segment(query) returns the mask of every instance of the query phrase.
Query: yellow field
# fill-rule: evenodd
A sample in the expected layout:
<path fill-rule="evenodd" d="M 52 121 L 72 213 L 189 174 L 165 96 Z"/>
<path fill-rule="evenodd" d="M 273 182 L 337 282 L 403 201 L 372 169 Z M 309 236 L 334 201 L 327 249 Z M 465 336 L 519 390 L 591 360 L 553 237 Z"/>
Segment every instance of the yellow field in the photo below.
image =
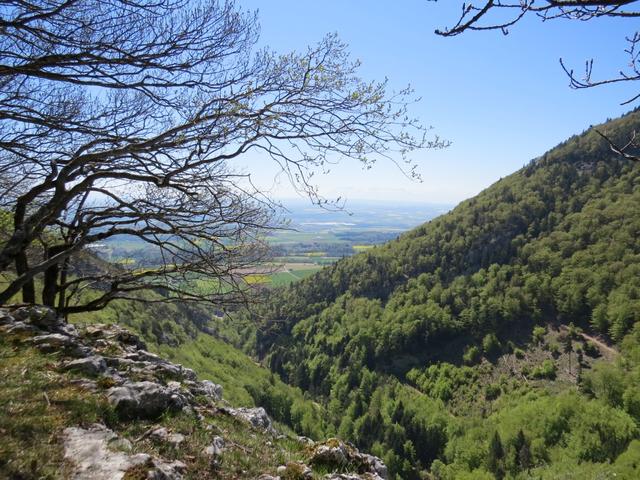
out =
<path fill-rule="evenodd" d="M 270 282 L 270 280 L 269 275 L 263 274 L 251 274 L 244 277 L 245 282 L 250 285 L 261 284 Z"/>

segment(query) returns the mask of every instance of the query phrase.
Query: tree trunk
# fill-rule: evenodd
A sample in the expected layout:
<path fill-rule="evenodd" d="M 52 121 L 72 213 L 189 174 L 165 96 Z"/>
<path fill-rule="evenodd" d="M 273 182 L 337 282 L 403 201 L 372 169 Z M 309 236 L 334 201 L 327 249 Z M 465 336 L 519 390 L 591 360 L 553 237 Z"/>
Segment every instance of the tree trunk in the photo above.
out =
<path fill-rule="evenodd" d="M 59 289 L 58 279 L 60 274 L 60 264 L 56 263 L 46 269 L 44 273 L 44 285 L 42 295 L 42 301 L 43 305 L 55 308 L 56 299 Z M 67 247 L 67 245 L 57 245 L 47 249 L 47 259 L 50 259 L 54 256 L 64 251 Z"/>
<path fill-rule="evenodd" d="M 24 233 L 22 229 L 26 210 L 25 205 L 19 202 L 14 213 L 14 234 L 12 239 L 8 242 L 8 246 L 13 244 L 15 249 L 13 258 L 18 278 L 29 270 L 28 260 L 25 248 L 21 242 L 17 242 L 16 237 L 24 238 Z M 26 303 L 35 303 L 35 285 L 33 279 L 31 279 L 22 285 L 22 301 Z M 5 298 L 1 303 L 9 300 L 9 298 Z"/>
<path fill-rule="evenodd" d="M 22 287 L 22 301 L 26 303 L 36 303 L 35 294 L 35 285 L 33 279 L 27 280 Z M 23 251 L 16 256 L 15 262 L 16 272 L 19 277 L 29 270 L 28 262 L 26 253 Z"/>
<path fill-rule="evenodd" d="M 58 291 L 58 305 L 57 310 L 62 311 L 67 305 L 66 293 L 66 289 L 65 285 L 67 280 L 69 263 L 69 258 L 66 258 L 63 263 L 60 273 L 60 281 Z"/>
<path fill-rule="evenodd" d="M 58 290 L 58 280 L 59 268 L 58 264 L 54 264 L 45 270 L 44 277 L 44 284 L 42 292 L 42 304 L 51 308 L 55 308 L 55 303 L 56 297 Z"/>

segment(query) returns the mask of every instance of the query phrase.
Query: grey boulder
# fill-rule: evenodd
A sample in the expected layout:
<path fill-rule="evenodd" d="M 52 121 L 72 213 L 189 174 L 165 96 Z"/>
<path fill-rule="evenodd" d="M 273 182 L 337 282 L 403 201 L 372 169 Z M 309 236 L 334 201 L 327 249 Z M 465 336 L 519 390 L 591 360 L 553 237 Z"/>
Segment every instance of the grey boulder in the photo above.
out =
<path fill-rule="evenodd" d="M 186 399 L 177 391 L 163 386 L 157 383 L 146 381 L 141 382 L 128 382 L 121 386 L 115 387 L 108 390 L 107 395 L 108 400 L 121 418 L 129 419 L 138 418 L 153 419 L 158 417 L 168 410 L 176 411 L 182 409 L 187 403 Z"/>
<path fill-rule="evenodd" d="M 212 441 L 212 444 L 205 448 L 204 453 L 207 455 L 215 457 L 220 456 L 224 452 L 225 448 L 225 442 L 223 438 L 219 436 L 215 436 Z"/>
<path fill-rule="evenodd" d="M 15 309 L 12 313 L 12 316 L 18 321 L 28 323 L 46 330 L 53 330 L 60 326 L 65 324 L 65 321 L 57 316 L 54 311 L 49 308 L 41 306 L 26 306 Z"/>
<path fill-rule="evenodd" d="M 340 440 L 334 438 L 318 444 L 313 449 L 309 463 L 313 465 L 326 467 L 334 471 L 340 471 L 351 470 L 359 474 L 366 475 L 363 477 L 356 476 L 351 477 L 343 476 L 345 477 L 336 476 L 331 478 L 339 479 L 358 478 L 386 479 L 388 475 L 387 467 L 379 458 L 371 455 L 360 453 L 355 447 Z"/>
<path fill-rule="evenodd" d="M 243 408 L 234 409 L 232 408 L 226 410 L 233 416 L 249 423 L 255 428 L 271 433 L 275 433 L 275 429 L 273 428 L 271 420 L 264 408 L 260 407 L 254 408 Z"/>
<path fill-rule="evenodd" d="M 66 348 L 76 346 L 76 342 L 70 336 L 58 333 L 40 335 L 33 338 L 32 342 L 36 347 L 44 349 L 48 348 L 55 349 Z"/>
<path fill-rule="evenodd" d="M 189 389 L 193 395 L 199 396 L 203 396 L 208 397 L 215 401 L 221 401 L 223 394 L 223 387 L 208 380 L 204 380 L 199 382 L 195 381 L 188 381 L 184 383 Z"/>
<path fill-rule="evenodd" d="M 154 440 L 163 442 L 167 443 L 173 447 L 177 448 L 186 440 L 185 436 L 179 433 L 171 433 L 167 428 L 163 427 L 159 427 L 151 431 L 149 435 Z"/>
<path fill-rule="evenodd" d="M 121 439 L 112 431 L 101 425 L 94 425 L 87 429 L 72 427 L 65 429 L 63 433 L 64 451 L 64 456 L 71 466 L 72 470 L 68 478 L 75 480 L 119 480 L 124 478 L 127 471 L 135 467 L 147 469 L 147 477 L 159 480 L 181 480 L 185 465 L 180 462 L 168 463 L 145 454 L 131 455 L 121 450 L 130 450 L 130 444 L 125 440 Z"/>
<path fill-rule="evenodd" d="M 88 357 L 70 361 L 63 364 L 62 369 L 68 371 L 78 372 L 90 376 L 96 376 L 105 372 L 107 368 L 107 365 L 103 357 L 99 356 L 91 356 Z"/>

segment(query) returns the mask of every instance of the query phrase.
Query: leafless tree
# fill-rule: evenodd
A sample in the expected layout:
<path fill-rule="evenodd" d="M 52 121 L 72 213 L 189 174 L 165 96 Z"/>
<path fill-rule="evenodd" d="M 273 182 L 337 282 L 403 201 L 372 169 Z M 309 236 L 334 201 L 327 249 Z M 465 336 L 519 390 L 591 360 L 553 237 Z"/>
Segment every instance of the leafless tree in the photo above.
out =
<path fill-rule="evenodd" d="M 253 150 L 252 161 L 274 161 L 297 189 L 319 202 L 323 201 L 310 178 L 327 163 L 351 158 L 368 166 L 382 159 L 394 161 L 409 175 L 417 175 L 407 155 L 418 148 L 440 148 L 446 145 L 407 114 L 411 91 L 388 94 L 385 83 L 366 83 L 357 76 L 358 63 L 350 61 L 344 45 L 332 34 L 305 51 L 283 55 L 254 48 L 259 34 L 256 17 L 230 2 L 179 0 L 0 0 L 0 207 L 12 217 L 7 241 L 0 243 L 0 272 L 13 270 L 11 279 L 0 292 L 0 305 L 22 290 L 24 301 L 35 302 L 35 277 L 43 278 L 42 302 L 67 313 L 101 308 L 114 298 L 126 298 L 145 288 L 164 292 L 166 300 L 207 300 L 220 304 L 242 301 L 244 273 L 264 256 L 263 233 L 278 223 L 273 202 L 252 185 L 250 173 L 238 174 L 232 163 Z M 100 269 L 81 268 L 83 251 L 96 242 L 132 235 L 157 251 L 162 260 L 144 268 L 107 265 Z M 70 303 L 68 298 L 88 284 L 100 286 L 101 295 L 79 303 Z M 198 278 L 218 279 L 208 293 L 192 288 Z"/>
<path fill-rule="evenodd" d="M 453 27 L 435 31 L 440 36 L 454 36 L 470 31 L 498 30 L 508 35 L 510 28 L 516 24 L 527 15 L 536 15 L 542 22 L 561 19 L 580 21 L 588 21 L 604 17 L 624 19 L 640 18 L 640 2 L 636 0 L 613 0 L 609 1 L 577 0 L 484 0 L 480 2 L 463 3 L 460 15 Z M 561 57 L 560 62 L 562 68 L 567 75 L 572 88 L 582 89 L 623 82 L 631 82 L 640 80 L 640 30 L 625 37 L 626 43 L 625 53 L 629 56 L 629 64 L 614 77 L 597 80 L 593 78 L 593 59 L 586 61 L 583 74 L 576 73 Z M 634 136 L 623 144 L 614 141 L 605 134 L 599 132 L 608 143 L 613 151 L 628 159 L 640 161 L 637 151 L 640 147 Z M 622 104 L 630 104 L 640 99 L 640 93 L 625 100 Z"/>
<path fill-rule="evenodd" d="M 632 18 L 640 16 L 640 12 L 637 8 L 638 0 L 529 0 L 510 1 L 506 0 L 486 0 L 486 1 L 463 4 L 460 16 L 453 27 L 442 30 L 436 30 L 437 35 L 454 36 L 469 30 L 501 30 L 504 34 L 508 33 L 508 28 L 514 25 L 527 15 L 532 14 L 537 16 L 543 21 L 558 19 L 569 19 L 587 21 L 595 18 L 604 17 Z"/>

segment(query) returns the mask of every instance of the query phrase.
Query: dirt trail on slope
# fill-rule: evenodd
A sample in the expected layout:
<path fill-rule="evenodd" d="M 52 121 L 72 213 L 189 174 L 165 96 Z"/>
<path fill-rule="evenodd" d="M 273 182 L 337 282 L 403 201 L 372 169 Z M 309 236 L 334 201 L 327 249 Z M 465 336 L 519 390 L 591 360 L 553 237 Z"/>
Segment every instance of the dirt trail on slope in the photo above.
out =
<path fill-rule="evenodd" d="M 588 341 L 596 345 L 600 350 L 605 352 L 613 357 L 619 355 L 618 350 L 610 345 L 604 342 L 601 338 L 586 334 L 581 332 L 582 333 L 577 334 L 582 337 L 586 341 Z M 561 325 L 560 328 L 563 332 L 569 332 L 569 328 L 565 325 Z"/>

